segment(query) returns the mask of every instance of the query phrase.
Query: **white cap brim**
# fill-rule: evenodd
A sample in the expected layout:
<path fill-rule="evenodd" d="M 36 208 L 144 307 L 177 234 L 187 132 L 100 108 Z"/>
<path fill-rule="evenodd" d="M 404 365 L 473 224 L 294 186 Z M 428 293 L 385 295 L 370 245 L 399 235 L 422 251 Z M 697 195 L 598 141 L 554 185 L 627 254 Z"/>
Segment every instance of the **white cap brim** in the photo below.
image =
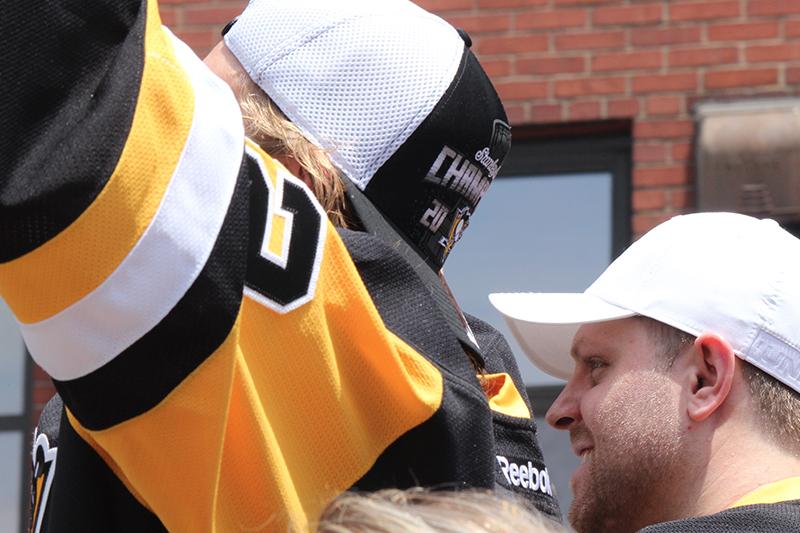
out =
<path fill-rule="evenodd" d="M 548 374 L 561 379 L 569 379 L 573 371 L 574 365 L 570 352 L 573 339 L 580 326 L 584 324 L 622 319 L 636 315 L 633 311 L 611 304 L 595 296 L 585 293 L 494 293 L 489 295 L 490 302 L 504 317 L 512 332 L 528 358 L 540 369 Z"/>

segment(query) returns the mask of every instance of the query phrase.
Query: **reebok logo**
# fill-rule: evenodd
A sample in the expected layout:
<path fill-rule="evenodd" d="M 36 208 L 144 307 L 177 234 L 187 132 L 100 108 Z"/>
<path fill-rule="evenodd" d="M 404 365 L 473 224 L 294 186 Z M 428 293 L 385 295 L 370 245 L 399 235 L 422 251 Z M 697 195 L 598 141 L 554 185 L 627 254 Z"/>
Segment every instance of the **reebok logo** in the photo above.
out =
<path fill-rule="evenodd" d="M 498 455 L 496 457 L 502 473 L 509 484 L 515 487 L 521 487 L 535 492 L 539 491 L 545 494 L 552 496 L 552 490 L 548 472 L 546 468 L 540 470 L 529 461 L 525 464 L 519 464 L 510 461 L 504 456 Z"/>

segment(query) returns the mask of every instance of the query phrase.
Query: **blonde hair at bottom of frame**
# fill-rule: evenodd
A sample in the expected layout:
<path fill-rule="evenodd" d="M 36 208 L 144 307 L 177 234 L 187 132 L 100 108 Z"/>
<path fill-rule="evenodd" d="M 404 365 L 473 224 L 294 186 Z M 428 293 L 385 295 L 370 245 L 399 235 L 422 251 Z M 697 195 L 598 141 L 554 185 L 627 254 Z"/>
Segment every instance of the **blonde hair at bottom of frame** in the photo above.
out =
<path fill-rule="evenodd" d="M 532 508 L 528 503 L 511 495 L 502 495 L 489 491 L 474 490 L 454 491 L 413 488 L 408 490 L 388 489 L 372 493 L 345 493 L 337 498 L 326 508 L 316 529 L 317 533 L 529 533 L 558 533 L 568 531 L 564 527 Z"/>

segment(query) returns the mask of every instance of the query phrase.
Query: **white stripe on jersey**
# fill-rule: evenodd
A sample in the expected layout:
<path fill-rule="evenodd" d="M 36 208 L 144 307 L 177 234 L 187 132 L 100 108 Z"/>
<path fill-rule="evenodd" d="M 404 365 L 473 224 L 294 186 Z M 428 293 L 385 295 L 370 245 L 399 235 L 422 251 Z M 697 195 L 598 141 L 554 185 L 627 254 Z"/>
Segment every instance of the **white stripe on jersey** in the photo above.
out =
<path fill-rule="evenodd" d="M 228 86 L 210 72 L 192 51 L 164 28 L 173 40 L 176 55 L 195 92 L 195 106 L 192 126 L 179 161 L 155 217 L 139 241 L 115 271 L 94 291 L 61 312 L 41 322 L 19 325 L 33 359 L 56 380 L 71 380 L 87 375 L 109 362 L 158 324 L 180 300 L 196 279 L 209 257 L 231 200 L 243 157 L 244 133 L 239 107 Z"/>

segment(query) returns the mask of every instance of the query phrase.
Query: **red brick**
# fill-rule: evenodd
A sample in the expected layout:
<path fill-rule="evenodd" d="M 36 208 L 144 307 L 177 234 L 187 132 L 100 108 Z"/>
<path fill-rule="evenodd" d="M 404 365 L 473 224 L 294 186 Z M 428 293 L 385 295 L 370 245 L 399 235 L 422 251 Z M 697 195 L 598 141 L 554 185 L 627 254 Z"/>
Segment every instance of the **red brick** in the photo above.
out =
<path fill-rule="evenodd" d="M 795 0 L 750 0 L 748 8 L 748 14 L 752 16 L 768 16 L 783 15 L 793 13 L 800 13 L 800 3 Z"/>
<path fill-rule="evenodd" d="M 31 404 L 31 409 L 29 421 L 30 427 L 31 428 L 35 427 L 38 423 L 44 406 Z"/>
<path fill-rule="evenodd" d="M 670 193 L 670 206 L 674 209 L 681 210 L 695 207 L 695 201 L 693 191 L 686 189 L 679 190 L 672 190 Z"/>
<path fill-rule="evenodd" d="M 577 121 L 582 120 L 595 120 L 601 118 L 601 109 L 600 102 L 596 101 L 589 101 L 587 102 L 574 102 L 569 107 L 569 119 Z"/>
<path fill-rule="evenodd" d="M 537 58 L 522 60 L 517 60 L 517 72 L 521 74 L 532 74 L 536 75 L 581 72 L 585 71 L 585 59 L 582 57 L 550 57 L 546 58 Z"/>
<path fill-rule="evenodd" d="M 800 37 L 800 20 L 796 20 L 792 21 L 785 21 L 785 37 Z"/>
<path fill-rule="evenodd" d="M 633 210 L 637 212 L 641 211 L 661 209 L 665 208 L 667 203 L 667 193 L 662 190 L 638 190 L 633 192 L 632 197 L 632 204 Z"/>
<path fill-rule="evenodd" d="M 473 8 L 475 5 L 475 0 L 415 0 L 415 3 L 424 9 L 435 12 L 457 10 L 464 10 Z"/>
<path fill-rule="evenodd" d="M 545 51 L 548 47 L 548 40 L 546 35 L 525 35 L 519 36 L 485 37 L 477 40 L 475 48 L 478 53 L 487 55 L 496 54 L 513 54 L 540 51 Z"/>
<path fill-rule="evenodd" d="M 555 85 L 555 95 L 558 97 L 566 97 L 611 94 L 621 94 L 625 92 L 626 86 L 626 80 L 623 78 L 597 78 L 596 77 L 573 80 L 565 80 L 557 81 Z"/>
<path fill-rule="evenodd" d="M 511 27 L 511 15 L 494 15 L 482 14 L 480 15 L 468 15 L 447 17 L 448 22 L 458 28 L 462 28 L 471 34 L 477 34 L 489 32 L 508 31 Z"/>
<path fill-rule="evenodd" d="M 200 55 L 200 50 L 209 49 L 215 45 L 221 38 L 218 30 L 210 29 L 196 29 L 192 30 L 182 29 L 176 29 L 176 35 L 184 42 L 192 48 Z"/>
<path fill-rule="evenodd" d="M 620 0 L 554 0 L 555 5 L 597 5 L 607 3 L 615 3 Z"/>
<path fill-rule="evenodd" d="M 632 89 L 634 93 L 644 93 L 695 90 L 697 87 L 697 75 L 693 73 L 686 73 L 655 75 L 638 76 L 633 78 L 632 83 Z"/>
<path fill-rule="evenodd" d="M 511 74 L 512 61 L 508 59 L 500 59 L 496 60 L 485 60 L 481 62 L 481 64 L 488 75 L 492 78 L 507 76 Z"/>
<path fill-rule="evenodd" d="M 679 115 L 683 110 L 683 104 L 684 98 L 680 96 L 652 96 L 648 98 L 646 105 L 646 110 L 649 115 Z"/>
<path fill-rule="evenodd" d="M 32 363 L 32 380 L 48 380 L 50 379 L 46 372 L 40 367 L 34 363 Z"/>
<path fill-rule="evenodd" d="M 563 120 L 563 108 L 562 104 L 543 104 L 541 105 L 534 105 L 531 109 L 531 115 L 532 121 L 540 123 L 553 122 L 558 122 Z"/>
<path fill-rule="evenodd" d="M 693 134 L 694 128 L 693 122 L 689 120 L 661 120 L 659 121 L 637 121 L 634 126 L 634 138 L 639 139 L 676 138 L 690 137 Z"/>
<path fill-rule="evenodd" d="M 794 84 L 800 84 L 800 67 L 793 68 L 788 68 L 786 72 L 786 79 L 787 83 Z"/>
<path fill-rule="evenodd" d="M 612 71 L 642 69 L 659 68 L 662 66 L 662 54 L 659 50 L 652 52 L 636 52 L 628 53 L 600 54 L 593 57 L 592 64 L 592 71 Z"/>
<path fill-rule="evenodd" d="M 616 100 L 611 100 L 607 102 L 607 114 L 608 118 L 626 118 L 635 117 L 639 112 L 639 103 L 637 99 L 620 99 Z"/>
<path fill-rule="evenodd" d="M 631 29 L 631 44 L 635 46 L 657 46 L 675 44 L 684 44 L 700 42 L 701 36 L 701 28 L 697 26 L 682 28 L 651 29 Z"/>
<path fill-rule="evenodd" d="M 555 35 L 555 45 L 558 50 L 586 50 L 601 49 L 622 48 L 625 43 L 625 34 L 621 31 L 615 31 L 611 32 L 595 32 L 564 34 Z"/>
<path fill-rule="evenodd" d="M 748 62 L 775 62 L 788 61 L 800 59 L 800 42 L 775 45 L 768 45 L 750 46 L 746 49 L 745 56 Z"/>
<path fill-rule="evenodd" d="M 779 33 L 779 24 L 776 22 L 761 22 L 757 23 L 746 23 L 726 24 L 709 26 L 707 31 L 709 40 L 714 41 L 740 41 L 761 39 L 774 38 L 778 37 Z"/>
<path fill-rule="evenodd" d="M 636 25 L 656 23 L 662 21 L 662 9 L 660 4 L 645 4 L 623 7 L 613 7 L 597 8 L 593 14 L 593 22 L 597 25 Z"/>
<path fill-rule="evenodd" d="M 478 0 L 478 7 L 491 9 L 492 8 L 517 7 L 546 5 L 549 0 Z"/>
<path fill-rule="evenodd" d="M 777 69 L 772 68 L 770 69 L 743 69 L 709 72 L 705 74 L 705 87 L 708 89 L 717 89 L 739 87 L 749 87 L 771 85 L 777 84 L 778 78 Z"/>
<path fill-rule="evenodd" d="M 636 187 L 647 187 L 677 185 L 683 185 L 688 183 L 688 172 L 686 166 L 665 166 L 667 167 L 645 168 L 635 168 L 633 175 L 633 182 Z"/>
<path fill-rule="evenodd" d="M 587 10 L 556 10 L 558 11 L 535 12 L 519 14 L 517 18 L 517 27 L 521 29 L 556 29 L 585 26 L 588 19 Z"/>
<path fill-rule="evenodd" d="M 51 399 L 55 392 L 54 388 L 50 384 L 50 382 L 46 382 L 46 384 L 39 386 L 34 386 L 32 392 L 32 399 L 34 403 L 39 404 L 44 404 Z"/>
<path fill-rule="evenodd" d="M 191 25 L 200 25 L 209 24 L 223 26 L 229 21 L 240 14 L 242 10 L 241 7 L 235 6 L 231 7 L 190 7 L 183 10 L 184 24 Z"/>
<path fill-rule="evenodd" d="M 672 218 L 673 214 L 653 215 L 641 215 L 637 214 L 633 216 L 632 225 L 632 229 L 635 236 L 637 237 L 642 235 L 656 226 Z"/>
<path fill-rule="evenodd" d="M 177 12 L 175 8 L 163 6 L 160 6 L 159 11 L 160 17 L 163 24 L 169 27 L 174 27 L 177 23 Z"/>
<path fill-rule="evenodd" d="M 548 82 L 526 82 L 517 81 L 513 82 L 496 83 L 496 88 L 502 100 L 519 100 L 535 98 L 543 98 L 547 96 L 548 86 Z"/>
<path fill-rule="evenodd" d="M 704 0 L 699 2 L 695 1 L 688 3 L 680 3 L 670 2 L 670 20 L 675 21 L 700 20 L 718 19 L 732 17 L 738 17 L 740 14 L 740 8 L 738 0 L 734 1 L 721 1 L 711 2 Z"/>
<path fill-rule="evenodd" d="M 504 104 L 507 116 L 509 120 L 509 123 L 513 125 L 518 124 L 522 124 L 527 122 L 525 110 L 525 105 L 521 104 Z"/>
<path fill-rule="evenodd" d="M 673 161 L 679 162 L 683 161 L 687 161 L 691 158 L 693 151 L 693 146 L 691 142 L 676 142 L 672 144 L 671 154 Z"/>
<path fill-rule="evenodd" d="M 712 65 L 729 64 L 738 62 L 738 49 L 734 47 L 726 47 L 724 48 L 697 48 L 673 50 L 669 52 L 669 63 L 670 67 Z"/>
<path fill-rule="evenodd" d="M 663 162 L 666 160 L 667 150 L 665 143 L 661 142 L 656 144 L 636 143 L 633 150 L 633 160 L 637 163 L 650 163 Z"/>

